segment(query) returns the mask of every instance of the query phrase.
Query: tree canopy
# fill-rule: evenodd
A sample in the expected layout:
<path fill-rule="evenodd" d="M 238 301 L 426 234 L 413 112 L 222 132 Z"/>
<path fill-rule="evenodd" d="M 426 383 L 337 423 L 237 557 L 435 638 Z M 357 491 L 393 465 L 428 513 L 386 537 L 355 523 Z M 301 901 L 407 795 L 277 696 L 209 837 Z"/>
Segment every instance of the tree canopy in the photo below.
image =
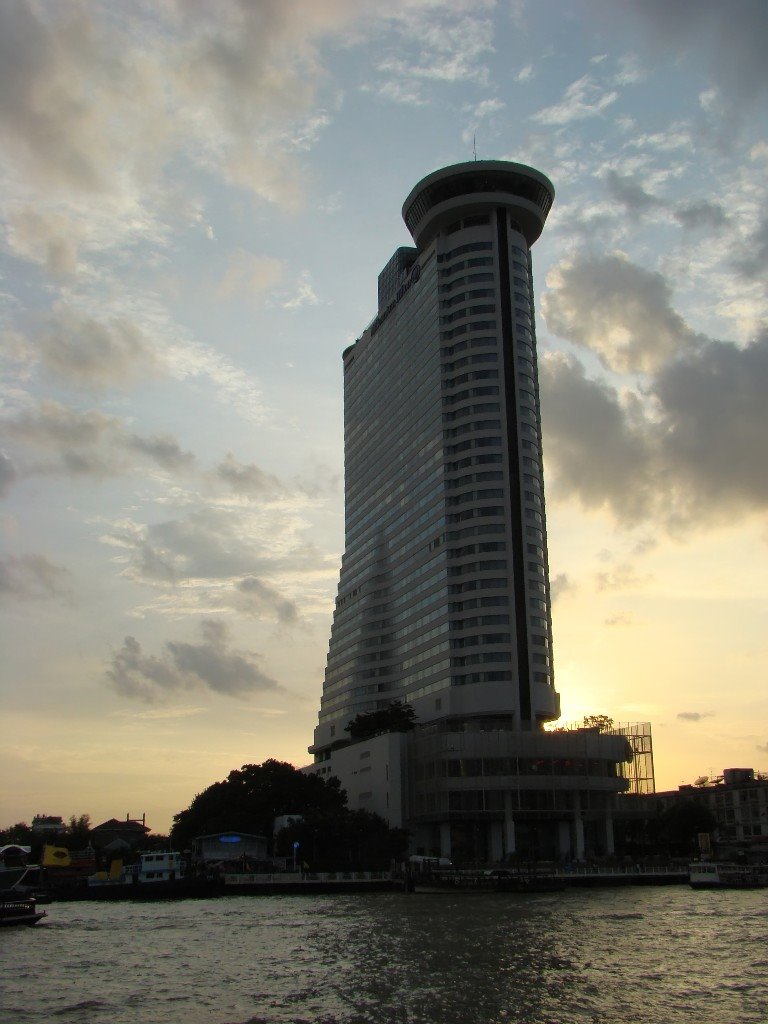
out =
<path fill-rule="evenodd" d="M 346 795 L 336 778 L 324 779 L 314 774 L 304 774 L 287 763 L 271 759 L 259 765 L 250 764 L 231 772 L 224 781 L 215 783 L 196 796 L 189 807 L 174 816 L 171 839 L 175 847 L 188 847 L 196 836 L 235 831 L 271 837 L 274 818 L 291 814 L 297 818 L 278 834 L 274 851 L 277 856 L 292 856 L 294 842 L 298 842 L 297 857 L 314 870 L 367 869 L 388 868 L 391 860 L 401 855 L 407 844 L 407 834 L 401 830 L 391 829 L 381 817 L 362 810 L 352 811 L 346 807 Z"/>
<path fill-rule="evenodd" d="M 717 827 L 717 820 L 707 806 L 697 800 L 681 800 L 666 808 L 651 824 L 650 831 L 654 841 L 674 856 L 692 856 L 697 850 L 697 836 L 702 833 L 711 834 Z"/>
<path fill-rule="evenodd" d="M 610 717 L 604 714 L 592 714 L 584 717 L 583 722 L 583 728 L 589 728 L 596 729 L 600 732 L 607 732 L 614 728 L 614 720 Z"/>
<path fill-rule="evenodd" d="M 410 705 L 395 701 L 391 703 L 386 707 L 370 712 L 357 715 L 345 728 L 353 741 L 364 740 L 383 733 L 412 731 L 416 722 L 416 714 Z"/>
<path fill-rule="evenodd" d="M 300 820 L 293 821 L 276 836 L 275 851 L 276 855 L 291 856 L 294 842 L 299 843 L 296 853 L 298 862 L 314 871 L 341 870 L 389 870 L 392 860 L 400 860 L 405 854 L 408 836 L 406 830 L 389 828 L 385 820 L 378 815 L 362 810 L 345 810 L 328 814 L 310 812 Z"/>
<path fill-rule="evenodd" d="M 196 836 L 232 830 L 271 837 L 274 818 L 287 814 L 302 815 L 310 811 L 333 812 L 345 808 L 346 796 L 335 778 L 325 781 L 320 776 L 302 773 L 288 763 L 269 758 L 262 764 L 248 764 L 230 772 L 225 780 L 213 784 L 195 796 L 189 807 L 174 816 L 171 837 L 174 847 L 187 847 Z"/>

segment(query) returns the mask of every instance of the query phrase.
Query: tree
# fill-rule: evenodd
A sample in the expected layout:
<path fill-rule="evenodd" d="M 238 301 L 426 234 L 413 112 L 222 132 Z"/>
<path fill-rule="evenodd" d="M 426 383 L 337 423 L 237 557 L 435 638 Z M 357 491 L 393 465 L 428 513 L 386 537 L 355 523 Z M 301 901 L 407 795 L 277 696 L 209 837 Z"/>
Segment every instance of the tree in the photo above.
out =
<path fill-rule="evenodd" d="M 390 703 L 387 707 L 363 714 L 358 714 L 345 728 L 353 742 L 368 739 L 381 734 L 395 732 L 406 732 L 415 729 L 416 715 L 410 705 L 395 701 Z"/>
<path fill-rule="evenodd" d="M 301 815 L 314 811 L 334 812 L 345 808 L 346 796 L 336 778 L 325 780 L 318 775 L 302 773 L 287 763 L 270 759 L 259 765 L 245 765 L 229 774 L 226 780 L 213 784 L 195 797 L 189 807 L 175 815 L 170 837 L 175 848 L 186 848 L 196 836 L 232 830 L 271 837 L 274 818 L 287 814 Z"/>
<path fill-rule="evenodd" d="M 7 828 L 0 830 L 0 845 L 9 845 L 32 846 L 39 843 L 39 837 L 32 830 L 29 824 L 25 822 L 19 822 Z"/>
<path fill-rule="evenodd" d="M 614 728 L 614 720 L 608 716 L 603 714 L 594 714 L 583 717 L 583 728 L 595 729 L 599 732 L 606 732 Z"/>
<path fill-rule="evenodd" d="M 712 833 L 717 825 L 715 817 L 707 807 L 699 800 L 678 800 L 663 811 L 654 822 L 649 823 L 649 831 L 658 846 L 665 852 L 672 856 L 693 856 L 697 848 L 697 838 L 700 833 Z"/>
<path fill-rule="evenodd" d="M 403 829 L 391 829 L 379 815 L 363 810 L 352 811 L 345 808 L 338 812 L 324 813 L 311 812 L 280 831 L 276 838 L 275 855 L 290 856 L 297 841 L 297 860 L 314 871 L 347 870 L 388 870 L 393 860 L 400 860 L 404 856 L 409 834 Z"/>
<path fill-rule="evenodd" d="M 86 848 L 90 843 L 91 821 L 89 814 L 82 814 L 78 816 L 71 815 L 67 826 L 63 835 L 58 838 L 57 841 L 71 850 L 77 850 Z"/>

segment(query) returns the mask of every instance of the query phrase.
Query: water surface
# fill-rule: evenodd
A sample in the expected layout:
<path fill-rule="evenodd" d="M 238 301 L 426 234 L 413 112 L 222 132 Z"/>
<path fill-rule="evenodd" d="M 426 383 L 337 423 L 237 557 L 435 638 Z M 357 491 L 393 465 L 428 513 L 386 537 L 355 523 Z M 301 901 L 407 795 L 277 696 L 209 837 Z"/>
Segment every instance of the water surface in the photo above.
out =
<path fill-rule="evenodd" d="M 34 929 L 5 929 L 0 947 L 6 980 L 0 995 L 0 1021 L 75 1024 L 416 1024 L 762 1024 L 768 1022 L 768 891 L 694 892 L 685 886 L 575 891 L 553 894 L 364 895 L 236 897 L 151 903 L 53 903 L 46 920 Z"/>

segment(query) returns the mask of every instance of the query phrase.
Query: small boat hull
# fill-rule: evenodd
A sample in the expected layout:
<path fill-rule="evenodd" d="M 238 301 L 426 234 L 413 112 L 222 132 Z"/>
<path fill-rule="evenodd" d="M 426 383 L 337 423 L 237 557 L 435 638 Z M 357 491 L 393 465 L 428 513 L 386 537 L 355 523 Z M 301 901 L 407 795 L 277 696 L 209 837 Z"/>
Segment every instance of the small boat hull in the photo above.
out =
<path fill-rule="evenodd" d="M 45 912 L 37 911 L 35 899 L 4 897 L 0 902 L 0 927 L 33 926 L 46 916 Z"/>

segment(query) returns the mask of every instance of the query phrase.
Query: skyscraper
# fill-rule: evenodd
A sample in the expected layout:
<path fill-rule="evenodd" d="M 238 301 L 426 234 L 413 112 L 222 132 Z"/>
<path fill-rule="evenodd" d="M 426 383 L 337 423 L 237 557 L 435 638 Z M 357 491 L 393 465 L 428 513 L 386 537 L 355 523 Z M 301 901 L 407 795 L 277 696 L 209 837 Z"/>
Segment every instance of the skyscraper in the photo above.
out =
<path fill-rule="evenodd" d="M 554 748 L 542 725 L 559 717 L 559 697 L 554 687 L 552 636 L 533 293 L 530 248 L 540 235 L 555 194 L 546 176 L 522 164 L 479 160 L 444 168 L 423 178 L 404 202 L 403 217 L 416 245 L 398 249 L 378 277 L 378 313 L 359 339 L 344 352 L 346 539 L 319 718 L 314 740 L 315 771 L 340 776 L 356 806 L 366 806 L 413 830 L 417 847 L 445 854 L 467 842 L 468 813 L 489 827 L 471 842 L 497 858 L 515 849 L 515 820 L 521 820 L 519 772 Z M 363 750 L 347 746 L 346 724 L 357 715 L 384 708 L 395 702 L 407 702 L 418 718 L 416 733 L 380 736 Z M 483 779 L 482 785 L 445 787 L 429 781 L 455 771 L 457 779 Z M 620 741 L 614 750 L 612 776 L 623 751 Z M 440 757 L 443 749 L 473 756 Z"/>

